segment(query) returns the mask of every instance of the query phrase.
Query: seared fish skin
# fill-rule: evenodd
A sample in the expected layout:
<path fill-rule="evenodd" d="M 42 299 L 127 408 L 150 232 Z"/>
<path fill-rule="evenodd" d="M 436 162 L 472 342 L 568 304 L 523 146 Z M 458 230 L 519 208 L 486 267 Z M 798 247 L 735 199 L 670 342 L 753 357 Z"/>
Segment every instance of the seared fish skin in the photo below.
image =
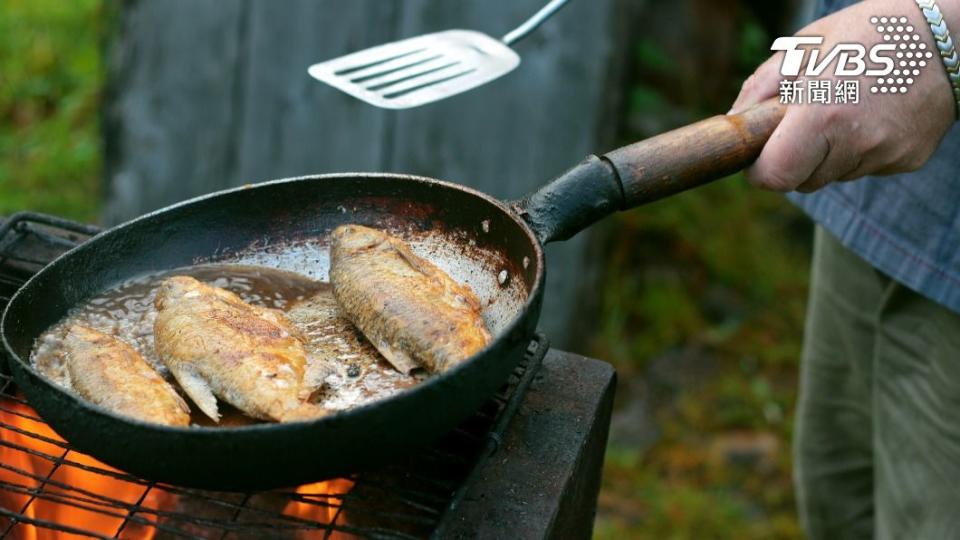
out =
<path fill-rule="evenodd" d="M 189 408 L 173 387 L 159 375 L 133 347 L 116 337 L 79 325 L 74 325 L 67 330 L 64 345 L 66 370 L 70 384 L 81 397 L 121 415 L 149 422 L 173 426 L 186 426 L 190 424 Z"/>
<path fill-rule="evenodd" d="M 165 280 L 159 288 L 155 302 L 158 314 L 154 327 L 156 351 L 185 391 L 203 412 L 215 421 L 219 421 L 217 398 L 221 398 L 252 417 L 267 420 L 284 421 L 306 419 L 323 415 L 326 411 L 306 401 L 314 389 L 307 376 L 307 356 L 304 344 L 298 333 L 281 312 L 248 304 L 231 292 L 205 284 L 191 277 L 177 276 Z"/>
<path fill-rule="evenodd" d="M 432 372 L 443 372 L 457 365 L 485 347 L 492 339 L 482 320 L 480 301 L 469 287 L 458 283 L 430 262 L 418 256 L 402 241 L 376 229 L 355 225 L 343 225 L 332 232 L 330 279 L 335 296 L 344 313 L 393 366 L 406 374 L 419 365 Z"/>

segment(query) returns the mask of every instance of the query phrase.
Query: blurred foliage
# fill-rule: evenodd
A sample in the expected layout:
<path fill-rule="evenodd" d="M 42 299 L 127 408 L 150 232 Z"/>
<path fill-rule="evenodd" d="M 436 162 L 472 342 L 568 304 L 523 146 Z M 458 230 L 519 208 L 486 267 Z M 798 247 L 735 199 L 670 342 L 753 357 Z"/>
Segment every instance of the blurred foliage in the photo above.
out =
<path fill-rule="evenodd" d="M 802 321 L 808 268 L 808 250 L 797 222 L 797 212 L 779 195 L 754 189 L 738 176 L 617 216 L 617 235 L 609 241 L 605 283 L 612 284 L 603 291 L 603 322 L 594 349 L 603 358 L 632 363 L 623 369 L 634 373 L 649 358 L 673 346 L 698 342 L 719 349 L 752 353 L 766 366 L 795 365 L 798 321 Z M 624 339 L 624 328 L 638 330 L 637 339 Z M 744 339 L 752 340 L 749 351 L 740 350 Z M 775 336 L 790 336 L 786 341 L 771 338 Z"/>
<path fill-rule="evenodd" d="M 618 216 L 607 241 L 599 328 L 591 353 L 616 364 L 620 379 L 613 431 L 606 461 L 596 533 L 600 539 L 638 538 L 665 539 L 706 538 L 800 538 L 792 490 L 790 445 L 809 266 L 811 228 L 805 218 L 779 195 L 754 189 L 740 175 Z M 635 49 L 637 80 L 630 93 L 630 117 L 642 119 L 632 123 L 625 137 L 632 140 L 653 134 L 646 131 L 722 112 L 711 108 L 732 104 L 742 79 L 767 57 L 770 36 L 745 10 L 737 13 L 738 46 L 732 53 L 729 92 L 703 101 L 695 94 L 672 91 L 676 85 L 695 85 L 697 80 L 679 80 L 671 71 L 673 53 L 657 47 L 657 36 L 645 38 Z M 693 357 L 693 369 L 707 373 L 664 391 L 657 383 L 657 371 L 667 369 L 681 356 Z M 652 403 L 647 414 L 655 432 L 653 443 L 644 447 L 619 434 L 616 424 L 642 424 L 636 403 L 645 400 Z M 689 360 L 677 369 L 691 369 Z M 661 116 L 661 124 L 648 118 Z"/>
<path fill-rule="evenodd" d="M 0 8 L 0 215 L 26 209 L 54 213 L 81 220 L 92 220 L 96 216 L 100 195 L 101 148 L 98 117 L 102 76 L 100 42 L 104 24 L 103 7 L 100 0 L 4 0 Z"/>

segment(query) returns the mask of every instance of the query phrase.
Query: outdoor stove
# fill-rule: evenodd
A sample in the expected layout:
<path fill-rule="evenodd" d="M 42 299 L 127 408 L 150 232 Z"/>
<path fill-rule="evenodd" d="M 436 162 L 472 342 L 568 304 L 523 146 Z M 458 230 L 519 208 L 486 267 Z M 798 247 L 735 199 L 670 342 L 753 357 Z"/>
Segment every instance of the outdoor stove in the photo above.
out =
<path fill-rule="evenodd" d="M 155 483 L 117 471 L 73 449 L 45 424 L 21 397 L 4 367 L 0 372 L 0 537 L 32 539 L 59 538 L 298 538 L 589 538 L 592 527 L 613 398 L 615 375 L 609 364 L 550 349 L 546 338 L 539 334 L 529 345 L 527 354 L 500 392 L 470 418 L 440 440 L 385 467 L 291 489 L 243 493 L 202 491 Z M 0 310 L 19 286 L 54 257 L 97 232 L 96 228 L 49 216 L 22 212 L 0 223 Z"/>

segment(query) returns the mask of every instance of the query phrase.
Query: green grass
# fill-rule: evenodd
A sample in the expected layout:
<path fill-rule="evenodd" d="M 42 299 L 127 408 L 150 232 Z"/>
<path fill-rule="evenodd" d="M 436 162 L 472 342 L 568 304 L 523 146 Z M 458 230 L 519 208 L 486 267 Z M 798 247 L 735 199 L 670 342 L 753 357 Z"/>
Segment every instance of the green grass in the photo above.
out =
<path fill-rule="evenodd" d="M 793 516 L 781 515 L 768 519 L 757 519 L 757 511 L 736 486 L 721 488 L 706 488 L 681 481 L 665 481 L 655 474 L 649 473 L 629 478 L 634 495 L 631 503 L 616 518 L 600 519 L 595 530 L 595 538 L 602 540 L 645 538 L 670 540 L 694 538 L 699 539 L 724 538 L 750 539 L 795 538 L 799 536 Z M 609 506 L 611 498 L 609 486 L 601 496 L 601 503 Z"/>
<path fill-rule="evenodd" d="M 82 220 L 91 220 L 96 217 L 100 198 L 101 145 L 97 122 L 102 82 L 101 56 L 99 47 L 104 17 L 100 0 L 4 0 L 0 10 L 0 214 L 29 209 L 54 213 Z"/>

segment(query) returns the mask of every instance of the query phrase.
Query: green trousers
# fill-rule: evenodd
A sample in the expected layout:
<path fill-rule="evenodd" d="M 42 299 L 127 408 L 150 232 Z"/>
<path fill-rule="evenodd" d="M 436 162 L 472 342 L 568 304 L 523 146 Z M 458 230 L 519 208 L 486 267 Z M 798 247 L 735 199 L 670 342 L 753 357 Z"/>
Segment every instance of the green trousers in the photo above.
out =
<path fill-rule="evenodd" d="M 804 528 L 811 539 L 875 538 L 880 539 L 931 539 L 960 538 L 960 316 L 896 283 L 850 252 L 828 233 L 818 228 L 816 234 L 810 298 L 805 330 L 795 442 L 795 477 L 800 516 Z"/>

